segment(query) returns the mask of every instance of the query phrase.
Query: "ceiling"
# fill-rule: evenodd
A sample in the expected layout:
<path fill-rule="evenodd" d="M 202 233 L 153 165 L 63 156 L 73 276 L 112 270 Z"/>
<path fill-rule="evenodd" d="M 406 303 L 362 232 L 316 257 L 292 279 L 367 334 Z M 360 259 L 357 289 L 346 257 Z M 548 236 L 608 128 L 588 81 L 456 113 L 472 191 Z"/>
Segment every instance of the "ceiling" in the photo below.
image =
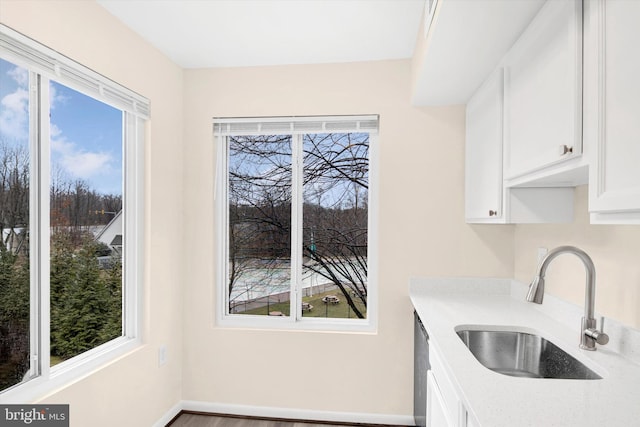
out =
<path fill-rule="evenodd" d="M 199 68 L 347 62 L 412 58 L 425 0 L 154 0 L 97 0 L 98 3 L 183 68 Z"/>
<path fill-rule="evenodd" d="M 492 72 L 544 4 L 544 0 L 447 0 L 438 2 L 438 9 L 431 27 L 428 49 L 423 57 L 413 90 L 412 101 L 414 105 L 450 105 L 465 104 L 485 79 Z"/>

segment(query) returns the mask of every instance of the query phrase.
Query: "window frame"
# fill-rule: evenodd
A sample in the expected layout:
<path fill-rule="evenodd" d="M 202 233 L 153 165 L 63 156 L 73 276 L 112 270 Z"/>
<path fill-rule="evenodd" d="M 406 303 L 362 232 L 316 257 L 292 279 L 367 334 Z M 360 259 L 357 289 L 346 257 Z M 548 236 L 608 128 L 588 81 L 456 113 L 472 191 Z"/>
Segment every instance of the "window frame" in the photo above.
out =
<path fill-rule="evenodd" d="M 216 169 L 214 178 L 215 228 L 217 253 L 215 263 L 216 268 L 215 285 L 216 289 L 215 322 L 218 327 L 234 328 L 324 331 L 373 333 L 377 331 L 378 311 L 378 192 L 379 115 L 353 115 L 349 116 L 268 117 L 250 118 L 214 118 L 213 130 L 216 147 Z M 322 134 L 326 133 L 369 133 L 369 175 L 367 241 L 367 319 L 303 317 L 301 310 L 302 295 L 300 281 L 302 253 L 302 217 L 303 205 L 302 201 L 303 187 L 301 178 L 303 174 L 303 135 L 308 134 Z M 292 199 L 291 222 L 297 226 L 292 231 L 292 252 L 290 294 L 290 316 L 277 316 L 229 314 L 227 300 L 228 264 L 228 159 L 228 136 L 263 135 L 269 134 L 292 135 Z M 290 131 L 276 131 L 272 129 L 284 123 Z M 361 127 L 360 123 L 366 123 L 366 127 Z"/>
<path fill-rule="evenodd" d="M 4 403 L 22 403 L 32 401 L 83 377 L 142 345 L 142 328 L 144 268 L 144 159 L 149 113 L 149 100 L 68 58 L 0 23 L 0 57 L 27 70 L 29 75 L 30 219 L 30 232 L 36 237 L 30 239 L 30 303 L 30 378 L 9 388 L 0 391 L 0 401 Z M 123 196 L 124 234 L 122 309 L 123 335 L 51 367 L 50 362 L 50 232 L 49 190 L 50 186 L 50 146 L 49 93 L 52 80 L 122 111 L 123 117 Z"/>

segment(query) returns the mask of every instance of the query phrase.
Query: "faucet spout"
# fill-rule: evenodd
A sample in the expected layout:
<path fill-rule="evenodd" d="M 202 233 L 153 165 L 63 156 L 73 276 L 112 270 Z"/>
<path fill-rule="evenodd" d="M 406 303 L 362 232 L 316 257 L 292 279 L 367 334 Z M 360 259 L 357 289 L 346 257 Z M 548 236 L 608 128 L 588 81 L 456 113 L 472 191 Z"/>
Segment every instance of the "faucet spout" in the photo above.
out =
<path fill-rule="evenodd" d="M 550 251 L 540 262 L 536 270 L 536 275 L 531 283 L 526 297 L 527 301 L 539 304 L 543 302 L 545 282 L 545 274 L 548 267 L 552 260 L 564 253 L 570 253 L 578 257 L 584 263 L 586 276 L 585 294 L 584 317 L 582 318 L 581 348 L 588 350 L 596 350 L 595 343 L 606 344 L 608 341 L 608 336 L 601 331 L 596 330 L 595 307 L 595 268 L 592 259 L 582 250 L 576 247 L 570 246 L 560 246 Z"/>
<path fill-rule="evenodd" d="M 545 281 L 544 276 L 536 275 L 530 284 L 528 293 L 526 298 L 528 302 L 533 302 L 538 304 L 542 304 L 544 295 L 544 291 Z"/>

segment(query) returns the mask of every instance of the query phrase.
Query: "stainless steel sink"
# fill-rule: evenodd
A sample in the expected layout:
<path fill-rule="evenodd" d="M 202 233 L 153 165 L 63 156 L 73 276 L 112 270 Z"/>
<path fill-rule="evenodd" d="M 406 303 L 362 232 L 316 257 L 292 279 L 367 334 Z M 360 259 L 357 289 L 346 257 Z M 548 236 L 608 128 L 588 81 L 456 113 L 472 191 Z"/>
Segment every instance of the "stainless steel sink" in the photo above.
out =
<path fill-rule="evenodd" d="M 596 380 L 602 378 L 575 358 L 564 351 L 551 342 L 542 337 L 524 332 L 504 331 L 471 330 L 466 329 L 457 331 L 458 335 L 478 361 L 487 368 L 502 374 L 517 377 Z"/>

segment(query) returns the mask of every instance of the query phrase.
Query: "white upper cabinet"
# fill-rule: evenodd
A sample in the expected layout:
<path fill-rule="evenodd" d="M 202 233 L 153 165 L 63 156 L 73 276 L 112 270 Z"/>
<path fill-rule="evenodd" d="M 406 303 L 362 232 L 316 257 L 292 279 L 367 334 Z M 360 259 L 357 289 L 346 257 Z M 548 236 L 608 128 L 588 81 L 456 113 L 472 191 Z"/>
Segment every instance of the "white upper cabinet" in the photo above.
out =
<path fill-rule="evenodd" d="M 585 5 L 585 142 L 590 154 L 589 207 L 592 223 L 625 223 L 640 224 L 640 22 L 640 1 L 618 0 L 589 0 Z"/>
<path fill-rule="evenodd" d="M 503 76 L 502 69 L 498 68 L 485 82 L 469 101 L 466 108 L 465 190 L 466 204 L 466 218 L 468 222 L 501 222 L 503 217 L 503 209 L 502 152 Z"/>
<path fill-rule="evenodd" d="M 579 161 L 582 153 L 582 1 L 570 0 L 553 0 L 546 3 L 504 58 L 504 103 L 505 179 L 514 179 L 569 160 Z"/>
<path fill-rule="evenodd" d="M 537 188 L 505 188 L 503 182 L 503 71 L 499 67 L 482 85 L 467 104 L 466 113 L 465 185 L 465 215 L 467 223 L 567 223 L 573 221 L 573 189 L 561 187 Z"/>

